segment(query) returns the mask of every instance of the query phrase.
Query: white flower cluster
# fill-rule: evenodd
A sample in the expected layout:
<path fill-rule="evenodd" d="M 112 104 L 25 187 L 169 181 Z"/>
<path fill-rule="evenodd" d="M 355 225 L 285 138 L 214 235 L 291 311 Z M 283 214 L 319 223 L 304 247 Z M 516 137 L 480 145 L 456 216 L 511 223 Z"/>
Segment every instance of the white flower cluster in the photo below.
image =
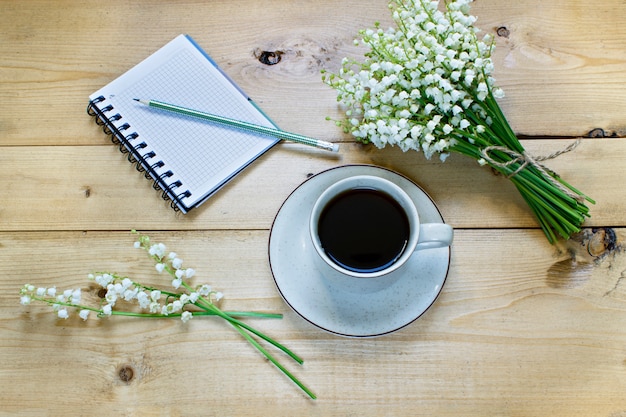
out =
<path fill-rule="evenodd" d="M 33 301 L 40 301 L 51 305 L 59 318 L 65 319 L 69 317 L 68 307 L 79 311 L 79 316 L 86 321 L 91 311 L 95 312 L 101 317 L 107 317 L 113 315 L 142 316 L 146 315 L 161 316 L 179 315 L 183 322 L 187 322 L 193 317 L 193 313 L 184 307 L 189 305 L 204 306 L 218 302 L 223 296 L 221 292 L 213 291 L 210 286 L 205 284 L 193 288 L 184 281 L 196 275 L 192 268 L 183 268 L 183 261 L 173 252 L 167 253 L 165 245 L 161 243 L 150 245 L 148 237 L 144 236 L 134 244 L 136 248 L 145 249 L 155 261 L 156 269 L 159 273 L 166 271 L 172 278 L 171 285 L 177 290 L 184 289 L 176 292 L 161 290 L 140 284 L 127 277 L 123 277 L 112 273 L 89 274 L 88 278 L 106 290 L 99 307 L 91 307 L 81 304 L 81 289 L 69 289 L 58 294 L 56 287 L 46 288 L 27 284 L 20 290 L 20 303 L 26 306 Z M 130 303 L 137 303 L 139 309 L 147 312 L 119 311 L 113 310 L 119 301 Z"/>
<path fill-rule="evenodd" d="M 197 292 L 192 292 L 188 294 L 182 294 L 168 303 L 164 303 L 163 300 L 167 300 L 167 296 L 161 290 L 145 287 L 134 282 L 130 279 L 126 277 L 120 277 L 114 274 L 105 273 L 94 276 L 93 274 L 88 277 L 93 280 L 99 285 L 107 290 L 104 296 L 106 303 L 102 308 L 102 315 L 109 316 L 113 314 L 113 309 L 117 302 L 121 300 L 128 302 L 136 302 L 142 310 L 147 310 L 153 314 L 161 314 L 166 316 L 172 314 L 182 312 L 181 319 L 185 322 L 192 318 L 192 313 L 188 311 L 181 312 L 186 304 L 193 304 L 198 301 L 200 294 Z"/>
<path fill-rule="evenodd" d="M 160 243 L 151 245 L 148 249 L 148 253 L 156 260 L 155 269 L 160 273 L 166 270 L 169 272 L 173 273 L 174 277 L 172 281 L 172 285 L 176 290 L 180 287 L 184 278 L 189 279 L 195 275 L 195 271 L 191 268 L 182 269 L 183 260 L 179 258 L 175 252 L 171 252 L 165 257 L 166 247 L 163 243 Z M 142 243 L 139 241 L 134 243 L 136 248 L 143 248 Z"/>
<path fill-rule="evenodd" d="M 46 287 L 36 287 L 30 284 L 26 284 L 20 291 L 20 303 L 23 305 L 29 305 L 34 300 L 46 300 L 53 308 L 59 318 L 66 319 L 70 316 L 67 309 L 68 306 L 76 307 L 80 307 L 82 295 L 81 289 L 68 289 L 58 294 L 56 287 L 44 288 Z M 90 309 L 80 309 L 79 315 L 84 321 L 89 317 Z"/>
<path fill-rule="evenodd" d="M 191 268 L 183 268 L 183 260 L 174 252 L 168 252 L 165 244 L 161 243 L 151 244 L 150 239 L 146 236 L 141 236 L 139 240 L 134 243 L 135 248 L 146 250 L 150 256 L 154 259 L 156 271 L 160 273 L 167 272 L 173 277 L 171 284 L 177 291 L 182 286 L 189 291 L 190 287 L 183 280 L 191 278 L 195 275 L 195 270 Z M 186 304 L 193 304 L 197 302 L 200 296 L 208 298 L 210 302 L 214 301 L 216 302 L 222 299 L 224 294 L 212 290 L 210 286 L 205 284 L 196 288 L 196 290 L 187 294 L 180 295 L 180 299 L 166 305 L 162 309 L 161 314 L 167 315 L 181 311 L 182 307 Z M 185 321 L 189 320 L 192 316 L 185 311 L 181 317 Z"/>
<path fill-rule="evenodd" d="M 397 27 L 383 31 L 377 23 L 376 28 L 361 31 L 362 43 L 370 48 L 363 63 L 345 58 L 338 75 L 326 73 L 323 80 L 338 91 L 338 102 L 346 106 L 346 120 L 340 123 L 360 141 L 371 142 L 380 148 L 389 145 L 397 145 L 403 150 L 422 150 L 427 158 L 438 152 L 444 161 L 450 149 L 460 140 L 473 141 L 472 136 L 483 133 L 492 122 L 484 102 L 490 94 L 497 98 L 504 96 L 502 90 L 494 87 L 494 80 L 490 75 L 494 68 L 491 58 L 493 43 L 489 35 L 480 40 L 476 36 L 478 29 L 473 26 L 476 18 L 468 14 L 471 0 L 457 0 L 446 4 L 446 11 L 439 11 L 439 1 L 411 0 L 397 0 L 390 4 Z"/>
<path fill-rule="evenodd" d="M 167 247 L 162 243 L 150 244 L 149 238 L 144 236 L 139 241 L 134 242 L 134 247 L 147 250 L 149 255 L 155 260 L 155 269 L 160 273 L 165 271 L 169 273 L 173 276 L 172 285 L 175 289 L 179 289 L 185 280 L 191 278 L 195 275 L 195 270 L 191 268 L 183 268 L 183 260 L 179 258 L 175 252 L 167 252 Z M 221 292 L 214 292 L 210 290 L 210 286 L 206 285 L 199 286 L 200 295 L 205 296 L 212 295 L 218 302 L 222 297 Z"/>

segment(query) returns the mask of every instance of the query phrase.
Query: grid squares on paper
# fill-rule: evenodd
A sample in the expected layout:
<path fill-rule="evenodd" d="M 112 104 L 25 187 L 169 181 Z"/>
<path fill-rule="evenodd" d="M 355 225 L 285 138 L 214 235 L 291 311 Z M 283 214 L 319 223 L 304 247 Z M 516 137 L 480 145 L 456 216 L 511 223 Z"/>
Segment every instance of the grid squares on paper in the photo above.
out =
<path fill-rule="evenodd" d="M 153 161 L 162 160 L 164 165 L 157 174 L 171 170 L 175 175 L 167 179 L 170 184 L 178 180 L 184 183 L 179 192 L 187 190 L 192 192 L 194 199 L 200 198 L 240 169 L 274 143 L 275 139 L 225 126 L 220 126 L 206 121 L 145 106 L 135 102 L 133 98 L 152 99 L 268 126 L 272 125 L 223 74 L 188 42 L 189 47 L 178 50 L 158 66 L 150 66 L 146 72 L 133 83 L 110 89 L 106 95 L 113 102 L 116 109 L 140 136 L 138 141 L 145 141 L 148 146 L 141 151 L 144 155 L 151 151 L 157 153 Z"/>

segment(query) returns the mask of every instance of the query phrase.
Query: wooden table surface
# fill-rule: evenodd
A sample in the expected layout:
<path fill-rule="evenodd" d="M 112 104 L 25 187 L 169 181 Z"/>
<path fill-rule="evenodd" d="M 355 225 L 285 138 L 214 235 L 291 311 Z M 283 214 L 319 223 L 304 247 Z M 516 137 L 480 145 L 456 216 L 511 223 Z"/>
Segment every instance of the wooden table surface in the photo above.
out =
<path fill-rule="evenodd" d="M 254 416 L 626 416 L 626 255 L 621 246 L 626 234 L 626 3 L 622 0 L 575 1 L 571 0 L 478 0 L 471 9 L 483 31 L 496 34 L 495 76 L 507 94 L 500 104 L 524 146 L 533 154 L 549 154 L 582 137 L 580 147 L 547 163 L 549 167 L 597 201 L 581 234 L 550 246 L 511 183 L 461 156 L 453 156 L 443 164 L 417 154 L 359 145 L 324 118 L 340 116 L 333 91 L 321 82 L 321 69 L 337 70 L 343 57 L 363 52 L 351 43 L 358 30 L 379 21 L 386 27 L 391 21 L 385 0 L 90 1 L 1 0 L 0 7 L 0 173 L 4 187 L 0 213 L 0 416 L 187 415 Z M 290 310 L 277 292 L 268 263 L 267 248 L 272 220 L 289 193 L 308 177 L 329 168 L 352 163 L 374 164 L 400 172 L 422 186 L 435 199 L 446 221 L 456 229 L 449 274 L 439 299 L 422 318 L 392 335 L 370 339 L 347 339 L 319 331 Z M 342 144 L 338 156 L 294 144 L 279 144 L 201 207 L 187 215 L 175 214 L 84 113 L 88 96 L 182 32 L 190 34 L 281 128 Z M 225 294 L 222 308 L 284 313 L 283 320 L 248 320 L 304 357 L 305 363 L 287 367 L 319 396 L 311 401 L 224 322 L 199 318 L 184 324 L 177 320 L 105 319 L 57 319 L 45 306 L 19 304 L 19 291 L 24 283 L 90 290 L 87 274 L 98 269 L 145 276 L 150 261 L 132 248 L 131 229 L 142 230 L 176 250 L 197 273 L 196 280 L 210 283 Z M 257 59 L 265 51 L 280 53 L 280 63 L 268 66 Z"/>

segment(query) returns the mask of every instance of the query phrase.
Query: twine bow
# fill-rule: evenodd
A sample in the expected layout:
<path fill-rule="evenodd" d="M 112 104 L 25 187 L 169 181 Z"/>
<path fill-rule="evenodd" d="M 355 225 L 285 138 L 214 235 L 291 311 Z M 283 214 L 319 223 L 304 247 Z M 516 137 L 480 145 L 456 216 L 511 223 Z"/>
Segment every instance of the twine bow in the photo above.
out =
<path fill-rule="evenodd" d="M 581 203 L 585 200 L 585 197 L 578 194 L 563 185 L 555 178 L 556 174 L 539 162 L 553 159 L 563 154 L 573 150 L 581 143 L 579 139 L 563 149 L 546 156 L 539 156 L 533 157 L 526 152 L 520 153 L 503 146 L 488 146 L 481 150 L 481 155 L 484 160 L 494 167 L 506 168 L 515 163 L 520 163 L 520 166 L 507 177 L 510 178 L 515 176 L 529 165 L 533 166 L 539 171 L 557 188 L 570 197 Z M 499 162 L 493 159 L 489 153 L 493 151 L 500 151 L 512 157 L 511 161 L 503 162 Z"/>

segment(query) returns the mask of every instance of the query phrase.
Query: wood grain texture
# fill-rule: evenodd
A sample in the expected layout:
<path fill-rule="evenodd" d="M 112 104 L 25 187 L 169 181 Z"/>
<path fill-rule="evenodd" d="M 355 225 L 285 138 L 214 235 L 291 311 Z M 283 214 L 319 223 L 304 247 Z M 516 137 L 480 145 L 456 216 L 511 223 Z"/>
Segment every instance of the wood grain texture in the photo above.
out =
<path fill-rule="evenodd" d="M 0 324 L 3 367 L 3 412 L 13 415 L 23 412 L 56 415 L 71 410 L 83 415 L 122 413 L 126 415 L 195 415 L 202 406 L 202 415 L 292 415 L 294 407 L 308 415 L 526 415 L 610 415 L 626 408 L 623 389 L 626 312 L 626 256 L 622 250 L 606 250 L 591 257 L 587 252 L 593 233 L 554 248 L 546 243 L 539 232 L 491 230 L 457 230 L 450 272 L 440 298 L 422 319 L 392 336 L 367 340 L 338 338 L 317 330 L 288 310 L 275 289 L 265 255 L 267 231 L 158 232 L 151 236 L 166 243 L 197 270 L 196 282 L 208 282 L 225 292 L 224 308 L 283 312 L 284 320 L 250 320 L 253 324 L 287 344 L 305 359 L 304 366 L 290 366 L 321 398 L 314 403 L 307 401 L 231 329 L 216 320 L 197 318 L 183 326 L 178 320 L 94 319 L 84 323 L 76 317 L 58 321 L 46 307 L 17 305 L 17 289 L 24 281 L 43 286 L 53 281 L 59 288 L 82 286 L 87 293 L 95 291 L 84 277 L 93 269 L 109 269 L 158 282 L 146 255 L 132 248 L 133 236 L 127 233 L 95 232 L 29 232 L 0 234 L 3 254 L 13 262 L 0 264 Z M 119 370 L 132 368 L 133 379 L 122 382 Z M 624 229 L 614 230 L 617 241 L 624 241 Z M 31 262 L 35 252 L 39 263 Z"/>
<path fill-rule="evenodd" d="M 406 176 L 421 186 L 438 204 L 447 222 L 457 228 L 484 227 L 511 228 L 536 226 L 535 220 L 514 186 L 504 177 L 495 175 L 468 158 L 456 154 L 443 164 L 437 159 L 427 160 L 419 153 L 403 153 L 398 149 L 379 150 L 372 146 L 342 143 L 339 155 L 294 144 L 281 144 L 250 167 L 202 206 L 186 215 L 174 213 L 146 179 L 126 159 L 113 145 L 93 146 L 33 147 L 26 151 L 21 147 L 7 147 L 0 156 L 0 176 L 9 179 L 7 194 L 13 196 L 0 206 L 0 230 L 111 230 L 150 229 L 157 225 L 161 229 L 268 229 L 281 204 L 293 190 L 310 176 L 339 165 L 350 164 L 372 164 L 392 169 Z M 591 216 L 585 226 L 605 225 L 620 226 L 626 225 L 626 211 L 622 210 L 626 195 L 621 178 L 626 178 L 626 167 L 622 162 L 626 156 L 626 142 L 613 139 L 586 139 L 573 151 L 545 163 L 565 179 L 597 200 L 597 204 L 591 206 Z M 571 140 L 526 140 L 525 144 L 529 152 L 536 155 L 547 155 L 568 145 Z"/>
<path fill-rule="evenodd" d="M 578 149 L 545 163 L 568 181 L 597 200 L 584 230 L 569 241 L 549 246 L 519 195 L 507 180 L 459 155 L 443 163 L 425 160 L 422 155 L 358 145 L 325 117 L 340 118 L 334 92 L 321 82 L 321 69 L 337 70 L 343 56 L 359 56 L 363 51 L 351 43 L 360 28 L 391 24 L 385 0 L 273 0 L 185 1 L 0 0 L 0 175 L 4 187 L 0 217 L 0 416 L 120 415 L 129 416 L 410 416 L 626 416 L 626 254 L 623 247 L 626 234 L 626 121 L 626 3 L 622 0 L 476 1 L 471 8 L 484 32 L 496 35 L 495 76 L 507 94 L 500 105 L 532 155 L 547 155 L 584 136 Z M 389 167 L 418 183 L 437 203 L 446 221 L 456 228 L 449 274 L 439 300 L 420 320 L 392 335 L 374 339 L 341 339 L 318 330 L 288 309 L 275 287 L 266 251 L 272 220 L 289 193 L 310 176 L 336 166 L 358 163 Z M 187 215 L 175 214 L 85 113 L 88 95 L 112 80 L 182 32 L 192 35 L 281 128 L 341 144 L 341 154 L 335 155 L 294 144 L 279 144 L 201 207 Z M 97 288 L 85 278 L 90 271 L 109 270 L 160 283 L 146 255 L 132 248 L 132 228 L 148 231 L 155 241 L 163 241 L 197 271 L 194 282 L 207 282 L 225 293 L 224 309 L 281 312 L 283 320 L 247 320 L 302 355 L 305 364 L 287 366 L 320 397 L 311 402 L 227 325 L 214 319 L 195 318 L 184 325 L 177 320 L 97 319 L 56 319 L 46 306 L 19 306 L 19 290 L 23 284 L 82 288 L 86 299 L 97 301 Z M 264 50 L 280 55 L 280 62 L 267 66 L 258 60 Z"/>
<path fill-rule="evenodd" d="M 258 3 L 241 1 L 142 2 L 46 1 L 2 2 L 1 25 L 12 29 L 1 33 L 0 83 L 0 143 L 7 145 L 42 144 L 92 144 L 103 139 L 90 136 L 84 112 L 88 95 L 130 68 L 179 33 L 190 33 L 224 69 L 282 128 L 328 139 L 342 137 L 342 133 L 324 118 L 339 115 L 332 90 L 321 83 L 320 69 L 337 70 L 342 56 L 357 56 L 361 51 L 350 45 L 359 28 L 372 27 L 374 21 L 391 24 L 385 1 L 351 2 L 322 1 L 266 2 Z M 626 28 L 620 24 L 626 16 L 622 0 L 604 0 L 600 3 L 562 0 L 544 3 L 533 0 L 518 1 L 514 5 L 496 0 L 480 0 L 473 8 L 483 32 L 495 34 L 499 27 L 508 28 L 508 37 L 497 37 L 495 76 L 508 95 L 501 103 L 514 129 L 523 135 L 584 136 L 594 129 L 603 129 L 607 135 L 626 133 L 624 117 L 614 110 L 626 105 L 621 89 L 626 81 Z M 263 50 L 283 52 L 281 63 L 272 66 L 262 65 L 254 55 Z M 159 25 L 137 25 L 137 18 Z"/>

